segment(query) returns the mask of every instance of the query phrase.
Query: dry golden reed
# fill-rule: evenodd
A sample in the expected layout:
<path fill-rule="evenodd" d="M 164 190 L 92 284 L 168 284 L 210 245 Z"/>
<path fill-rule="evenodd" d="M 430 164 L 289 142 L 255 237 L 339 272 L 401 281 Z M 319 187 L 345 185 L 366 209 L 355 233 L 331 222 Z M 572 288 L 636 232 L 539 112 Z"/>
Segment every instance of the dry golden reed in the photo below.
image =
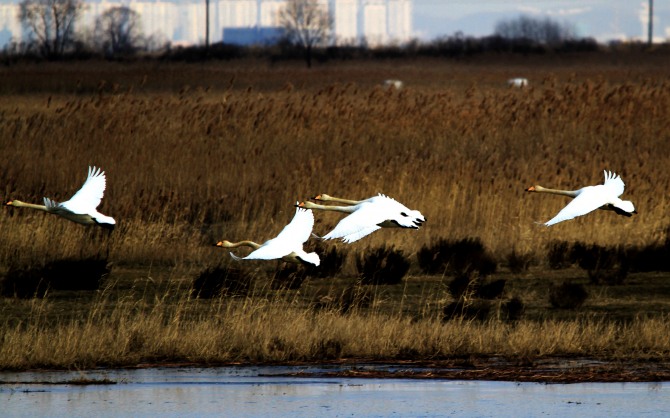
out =
<path fill-rule="evenodd" d="M 227 253 L 211 247 L 218 239 L 263 241 L 275 235 L 293 217 L 295 202 L 322 193 L 354 199 L 385 193 L 422 212 L 429 221 L 418 231 L 381 230 L 350 246 L 353 252 L 389 243 L 411 255 L 433 240 L 478 237 L 500 261 L 510 252 L 535 253 L 541 262 L 547 242 L 559 240 L 627 246 L 660 242 L 666 238 L 669 178 L 670 82 L 662 56 L 620 65 L 605 57 L 601 61 L 550 57 L 549 64 L 533 59 L 492 67 L 490 62 L 454 64 L 442 61 L 338 64 L 307 71 L 297 66 L 272 66 L 259 62 L 184 64 L 115 64 L 20 66 L 0 68 L 0 155 L 4 156 L 0 171 L 3 198 L 39 202 L 45 196 L 64 201 L 82 185 L 88 165 L 97 165 L 107 172 L 107 188 L 100 211 L 116 218 L 119 226 L 111 235 L 26 209 L 4 208 L 0 214 L 0 267 L 40 265 L 52 259 L 104 255 L 115 265 L 111 276 L 122 277 L 128 269 L 142 265 L 142 285 L 175 280 L 170 301 L 140 296 L 111 302 L 92 301 L 74 321 L 58 301 L 33 302 L 45 311 L 31 310 L 27 318 L 7 318 L 0 347 L 1 367 L 117 365 L 168 359 L 203 362 L 312 360 L 328 354 L 343 357 L 446 356 L 467 354 L 544 355 L 667 355 L 670 342 L 654 337 L 651 330 L 668 328 L 662 319 L 644 318 L 626 325 L 590 321 L 500 323 L 440 322 L 432 311 L 413 322 L 403 314 L 356 314 L 347 316 L 312 312 L 278 299 L 203 302 L 177 296 L 193 273 L 228 259 Z M 547 229 L 535 222 L 551 219 L 567 202 L 562 197 L 525 194 L 523 189 L 534 184 L 569 190 L 603 182 L 603 169 L 618 172 L 626 184 L 625 198 L 633 200 L 640 214 L 628 219 L 603 210 Z M 318 212 L 314 233 L 325 234 L 342 216 Z M 506 78 L 524 74 L 532 81 L 529 89 L 507 89 Z M 392 74 L 408 87 L 390 92 L 379 84 Z M 429 305 L 445 302 L 441 294 L 424 299 Z M 137 293 L 132 277 L 128 286 Z"/>
<path fill-rule="evenodd" d="M 434 85 L 431 90 L 410 87 L 397 93 L 374 86 L 359 86 L 354 79 L 334 83 L 324 79 L 319 89 L 284 88 L 286 73 L 267 70 L 260 75 L 275 81 L 275 90 L 233 89 L 221 90 L 189 88 L 178 92 L 100 92 L 96 94 L 14 96 L 1 107 L 0 148 L 7 163 L 0 174 L 6 197 L 38 202 L 44 195 L 64 200 L 81 185 L 88 165 L 100 165 L 108 174 L 108 187 L 101 211 L 117 218 L 120 226 L 184 224 L 180 240 L 191 245 L 194 237 L 262 240 L 278 230 L 292 217 L 292 204 L 322 192 L 359 199 L 383 192 L 423 212 L 429 221 L 421 232 L 384 232 L 371 237 L 359 246 L 391 242 L 411 251 L 436 238 L 481 237 L 485 245 L 501 256 L 514 246 L 521 252 L 542 248 L 548 240 L 557 239 L 624 245 L 646 243 L 664 238 L 666 193 L 669 181 L 662 168 L 668 164 L 667 140 L 668 118 L 664 117 L 670 101 L 667 79 L 646 79 L 643 66 L 639 75 L 626 82 L 572 75 L 569 81 L 533 79 L 533 88 L 518 91 L 468 80 L 472 87 L 465 91 Z M 620 172 L 627 185 L 625 196 L 637 204 L 640 214 L 630 220 L 601 212 L 547 229 L 534 223 L 550 219 L 567 201 L 557 196 L 525 195 L 523 189 L 534 184 L 571 189 L 602 182 L 604 169 Z M 24 228 L 34 228 L 35 215 L 5 213 L 0 220 L 4 227 L 29 220 Z M 315 232 L 323 234 L 338 220 L 338 215 L 319 214 Z M 119 259 L 129 248 L 124 237 L 112 239 L 112 254 Z M 157 232 L 153 229 L 143 234 L 150 248 Z M 194 257 L 191 246 L 183 248 Z"/>
<path fill-rule="evenodd" d="M 370 360 L 415 359 L 440 359 L 469 356 L 497 356 L 530 360 L 543 357 L 584 356 L 606 359 L 659 359 L 668 357 L 670 346 L 667 317 L 643 318 L 628 324 L 609 323 L 596 320 L 570 321 L 522 321 L 517 323 L 456 321 L 445 322 L 427 318 L 418 321 L 396 315 L 354 313 L 343 316 L 330 311 L 315 312 L 288 307 L 274 301 L 214 301 L 203 310 L 183 299 L 176 304 L 158 302 L 149 306 L 141 302 L 116 302 L 110 312 L 101 299 L 94 303 L 88 316 L 51 324 L 46 320 L 48 307 L 36 308 L 27 324 L 3 325 L 3 340 L 0 346 L 0 369 L 49 368 L 79 368 L 123 366 L 147 363 L 174 362 L 206 364 L 301 361 L 319 361 L 346 358 L 358 358 Z"/>

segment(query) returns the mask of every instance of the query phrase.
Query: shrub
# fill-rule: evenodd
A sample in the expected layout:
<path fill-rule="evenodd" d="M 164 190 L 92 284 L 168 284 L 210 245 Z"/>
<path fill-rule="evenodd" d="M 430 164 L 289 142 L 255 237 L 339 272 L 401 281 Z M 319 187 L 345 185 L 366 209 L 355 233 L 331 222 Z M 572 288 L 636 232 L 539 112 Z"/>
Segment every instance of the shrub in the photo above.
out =
<path fill-rule="evenodd" d="M 512 273 L 518 274 L 527 271 L 531 263 L 533 258 L 533 254 L 528 253 L 524 254 L 519 254 L 513 249 L 506 257 L 507 264 L 509 269 Z"/>
<path fill-rule="evenodd" d="M 579 255 L 575 257 L 580 267 L 586 270 L 592 284 L 599 284 L 603 283 L 613 285 L 618 284 L 622 284 L 628 273 L 629 269 L 629 265 L 626 253 L 621 248 L 607 247 L 596 245 L 587 246 L 579 245 Z"/>
<path fill-rule="evenodd" d="M 213 298 L 223 296 L 244 296 L 248 295 L 252 284 L 252 278 L 247 273 L 240 269 L 224 266 L 222 267 L 212 267 L 208 268 L 202 272 L 194 279 L 192 287 L 192 293 L 195 297 L 204 298 Z"/>
<path fill-rule="evenodd" d="M 24 298 L 37 297 L 44 297 L 48 289 L 59 290 L 97 290 L 110 271 L 107 260 L 95 257 L 83 259 L 74 259 L 70 258 L 52 261 L 40 267 L 24 268 L 11 267 L 0 284 L 0 292 L 3 296 Z"/>
<path fill-rule="evenodd" d="M 362 308 L 368 308 L 372 303 L 373 299 L 373 295 L 369 288 L 356 284 L 345 288 L 339 295 L 333 295 L 329 293 L 325 295 L 318 295 L 313 302 L 313 308 L 318 310 L 323 309 L 336 311 L 343 314 Z"/>
<path fill-rule="evenodd" d="M 525 305 L 521 299 L 517 296 L 512 297 L 512 298 L 501 305 L 501 313 L 503 318 L 509 320 L 518 320 L 522 317 L 525 310 Z"/>
<path fill-rule="evenodd" d="M 473 271 L 478 271 L 480 276 L 484 277 L 495 272 L 497 268 L 497 264 L 495 260 L 486 250 L 483 244 L 479 238 L 468 238 L 459 240 L 452 240 L 440 239 L 429 246 L 424 245 L 417 253 L 417 256 L 420 268 L 427 274 L 441 274 L 468 275 Z"/>
<path fill-rule="evenodd" d="M 548 263 L 550 268 L 555 269 L 561 269 L 569 267 L 571 264 L 570 259 L 571 249 L 571 245 L 564 241 L 552 241 L 547 244 L 548 251 L 547 256 Z"/>
<path fill-rule="evenodd" d="M 498 279 L 485 283 L 481 284 L 476 288 L 475 292 L 475 296 L 484 299 L 494 299 L 499 297 L 503 294 L 505 287 L 506 283 L 506 279 Z"/>
<path fill-rule="evenodd" d="M 337 276 L 341 271 L 347 256 L 346 250 L 340 250 L 337 246 L 332 246 L 326 250 L 323 245 L 318 243 L 312 251 L 316 251 L 319 255 L 320 259 L 320 264 L 318 267 L 312 266 L 306 266 L 309 275 L 315 277 L 324 278 Z"/>
<path fill-rule="evenodd" d="M 411 264 L 400 250 L 396 250 L 392 247 L 383 246 L 378 248 L 369 250 L 368 252 L 359 256 L 356 260 L 356 264 L 361 280 L 361 284 L 388 285 L 399 284 L 408 271 Z"/>
<path fill-rule="evenodd" d="M 478 277 L 471 277 L 470 275 L 462 274 L 455 277 L 448 283 L 447 287 L 451 296 L 457 299 L 461 297 L 468 289 L 470 287 L 474 287 Z"/>
<path fill-rule="evenodd" d="M 588 294 L 583 285 L 581 284 L 569 282 L 564 282 L 560 285 L 553 285 L 550 290 L 549 295 L 549 301 L 552 307 L 562 309 L 576 309 L 582 306 L 588 297 Z"/>
<path fill-rule="evenodd" d="M 627 256 L 629 263 L 630 269 L 634 271 L 644 272 L 655 271 L 670 271 L 670 228 L 666 228 L 666 238 L 663 243 L 637 247 L 627 251 Z"/>
<path fill-rule="evenodd" d="M 452 297 L 456 298 L 460 298 L 463 294 L 467 293 L 473 297 L 485 299 L 494 299 L 500 297 L 504 291 L 506 280 L 504 279 L 499 279 L 488 282 L 479 276 L 478 276 L 476 272 L 469 274 L 462 274 L 455 277 L 448 283 L 447 287 Z"/>
<path fill-rule="evenodd" d="M 305 267 L 290 263 L 281 263 L 275 271 L 271 280 L 271 288 L 275 290 L 282 289 L 286 289 L 295 290 L 300 288 L 308 276 L 308 269 L 311 267 Z"/>
<path fill-rule="evenodd" d="M 487 319 L 492 307 L 492 302 L 486 300 L 470 299 L 461 298 L 457 301 L 452 302 L 443 309 L 443 320 L 450 320 L 459 318 L 462 319 L 470 319 L 483 320 Z"/>

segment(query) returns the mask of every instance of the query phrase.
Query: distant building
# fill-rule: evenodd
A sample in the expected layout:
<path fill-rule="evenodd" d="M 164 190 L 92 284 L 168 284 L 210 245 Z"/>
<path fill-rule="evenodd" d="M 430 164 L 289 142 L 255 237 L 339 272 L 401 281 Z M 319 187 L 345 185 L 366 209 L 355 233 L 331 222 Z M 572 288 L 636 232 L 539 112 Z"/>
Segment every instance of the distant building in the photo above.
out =
<path fill-rule="evenodd" d="M 365 44 L 373 46 L 394 43 L 404 43 L 412 39 L 412 0 L 319 0 L 332 14 L 334 22 L 334 42 L 338 44 Z M 204 43 L 206 7 L 204 0 L 89 0 L 84 2 L 86 7 L 78 23 L 80 30 L 93 29 L 97 18 L 108 9 L 117 6 L 127 6 L 139 13 L 144 34 L 183 45 Z M 210 42 L 224 42 L 240 44 L 264 44 L 277 40 L 279 23 L 278 12 L 286 5 L 286 0 L 210 0 Z M 12 41 L 19 42 L 23 40 L 23 33 L 18 17 L 18 0 L 0 0 L 0 47 Z"/>
<path fill-rule="evenodd" d="M 223 38 L 226 43 L 241 45 L 257 45 L 274 44 L 281 38 L 282 32 L 281 28 L 271 27 L 255 27 L 223 28 Z"/>

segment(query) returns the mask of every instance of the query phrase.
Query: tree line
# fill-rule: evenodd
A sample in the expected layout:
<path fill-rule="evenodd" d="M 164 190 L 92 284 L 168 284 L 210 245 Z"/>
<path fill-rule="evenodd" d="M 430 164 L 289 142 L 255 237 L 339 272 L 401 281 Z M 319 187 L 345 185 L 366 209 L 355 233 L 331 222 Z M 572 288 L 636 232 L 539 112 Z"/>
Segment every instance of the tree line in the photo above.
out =
<path fill-rule="evenodd" d="M 145 36 L 142 32 L 139 13 L 126 6 L 113 6 L 97 17 L 92 31 L 87 36 L 77 32 L 77 22 L 81 17 L 84 6 L 83 0 L 22 0 L 19 5 L 20 9 L 19 18 L 28 38 L 20 47 L 15 44 L 13 49 L 5 49 L 5 55 L 32 56 L 49 60 L 97 54 L 112 59 L 133 57 L 142 52 L 162 52 L 165 57 L 179 59 L 230 58 L 253 54 L 265 54 L 274 59 L 303 59 L 309 68 L 314 60 L 363 57 L 386 58 L 397 56 L 439 56 L 456 57 L 488 52 L 540 53 L 548 51 L 572 51 L 595 50 L 598 46 L 594 39 L 578 38 L 573 27 L 548 19 L 536 19 L 525 16 L 498 22 L 491 36 L 478 38 L 464 36 L 460 33 L 435 39 L 430 42 L 411 41 L 405 44 L 368 48 L 363 40 L 357 45 L 342 45 L 337 43 L 333 33 L 333 16 L 319 0 L 288 0 L 277 16 L 282 30 L 282 36 L 275 44 L 252 48 L 232 45 L 218 44 L 175 50 L 170 50 L 168 41 L 157 42 L 155 38 Z"/>

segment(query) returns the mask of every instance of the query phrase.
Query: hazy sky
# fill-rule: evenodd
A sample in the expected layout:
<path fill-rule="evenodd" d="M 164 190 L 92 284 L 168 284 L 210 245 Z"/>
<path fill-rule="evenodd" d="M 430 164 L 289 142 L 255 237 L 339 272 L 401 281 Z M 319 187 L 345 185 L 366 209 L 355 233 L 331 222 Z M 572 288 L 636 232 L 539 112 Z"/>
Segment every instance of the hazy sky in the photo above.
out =
<path fill-rule="evenodd" d="M 649 0 L 536 0 L 532 1 L 522 0 L 414 0 L 413 6 L 414 12 L 413 29 L 420 38 L 429 40 L 442 35 L 451 35 L 458 31 L 474 36 L 484 36 L 492 33 L 497 22 L 514 18 L 520 15 L 542 18 L 548 17 L 559 22 L 572 24 L 580 36 L 592 37 L 602 41 L 617 39 L 646 38 L 646 26 Z M 655 0 L 654 5 L 654 36 L 656 41 L 664 41 L 670 39 L 670 2 Z"/>

